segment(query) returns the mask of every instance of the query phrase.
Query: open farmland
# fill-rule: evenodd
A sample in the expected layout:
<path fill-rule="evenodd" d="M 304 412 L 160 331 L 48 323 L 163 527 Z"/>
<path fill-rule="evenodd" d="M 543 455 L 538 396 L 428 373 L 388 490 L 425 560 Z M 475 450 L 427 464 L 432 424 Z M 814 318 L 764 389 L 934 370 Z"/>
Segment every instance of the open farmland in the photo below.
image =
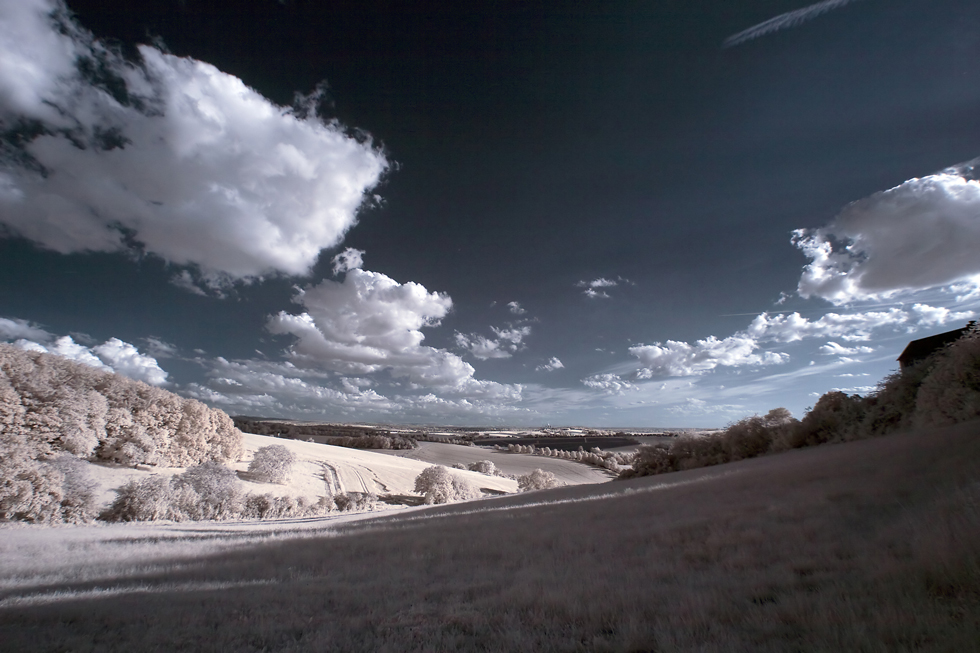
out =
<path fill-rule="evenodd" d="M 10 650 L 397 651 L 449 650 L 526 651 L 796 651 L 887 650 L 970 651 L 980 639 L 980 423 L 799 450 L 719 466 L 604 485 L 584 485 L 437 508 L 406 510 L 389 516 L 333 526 L 314 537 L 265 541 L 203 555 L 176 551 L 143 566 L 137 556 L 105 571 L 98 580 L 45 577 L 33 584 L 23 576 L 0 592 L 0 638 Z M 51 551 L 66 550 L 57 540 L 82 529 L 5 528 L 5 543 L 44 530 Z M 148 554 L 157 542 L 133 539 Z"/>
<path fill-rule="evenodd" d="M 400 497 L 413 496 L 415 479 L 430 463 L 416 459 L 391 457 L 381 453 L 251 434 L 243 434 L 244 455 L 240 461 L 225 463 L 239 475 L 238 485 L 245 492 L 278 496 L 302 497 L 314 501 L 321 496 L 351 492 L 363 492 Z M 155 476 L 171 477 L 184 472 L 186 468 L 170 467 L 128 466 L 92 463 L 85 463 L 86 473 L 96 485 L 96 500 L 101 509 L 107 506 L 116 498 L 116 490 L 127 482 Z M 285 446 L 296 456 L 291 472 L 283 484 L 259 482 L 249 476 L 247 469 L 258 448 L 275 444 Z M 517 482 L 507 478 L 489 476 L 465 470 L 453 470 L 453 474 L 464 479 L 473 486 L 492 494 L 517 492 Z M 582 469 L 581 476 L 586 477 L 588 469 L 581 465 L 573 465 Z M 470 448 L 455 447 L 463 452 Z M 598 480 L 609 480 L 608 474 Z"/>

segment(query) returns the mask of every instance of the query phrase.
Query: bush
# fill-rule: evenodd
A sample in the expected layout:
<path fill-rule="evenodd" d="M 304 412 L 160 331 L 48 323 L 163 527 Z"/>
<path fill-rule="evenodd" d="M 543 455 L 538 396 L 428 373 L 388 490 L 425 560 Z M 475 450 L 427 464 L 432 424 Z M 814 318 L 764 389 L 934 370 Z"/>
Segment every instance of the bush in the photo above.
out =
<path fill-rule="evenodd" d="M 377 497 L 374 493 L 347 492 L 349 493 L 334 495 L 333 500 L 338 510 L 343 511 L 353 511 L 370 510 L 377 504 Z"/>
<path fill-rule="evenodd" d="M 520 491 L 523 492 L 561 487 L 563 484 L 557 479 L 553 473 L 538 469 L 536 469 L 529 473 L 518 477 L 518 486 Z"/>
<path fill-rule="evenodd" d="M 99 520 L 110 521 L 148 521 L 172 518 L 171 504 L 172 492 L 169 479 L 157 476 L 153 476 L 145 479 L 130 481 L 119 489 L 117 497 L 110 506 L 99 515 Z"/>
<path fill-rule="evenodd" d="M 488 460 L 471 463 L 467 469 L 489 476 L 495 476 L 499 475 L 498 471 L 494 463 Z"/>
<path fill-rule="evenodd" d="M 427 468 L 416 478 L 414 491 L 424 495 L 426 504 L 440 504 L 479 497 L 479 492 L 464 480 L 453 475 L 445 467 L 436 465 Z"/>
<path fill-rule="evenodd" d="M 174 477 L 171 481 L 174 493 L 173 501 L 176 519 L 205 520 L 219 520 L 236 518 L 241 515 L 244 505 L 244 498 L 235 472 L 217 462 L 209 462 L 186 469 L 184 473 Z"/>
<path fill-rule="evenodd" d="M 837 442 L 864 437 L 861 426 L 867 413 L 866 400 L 857 395 L 850 395 L 834 390 L 821 396 L 796 427 L 789 439 L 789 444 L 794 447 L 802 447 L 813 446 L 829 442 Z"/>
<path fill-rule="evenodd" d="M 311 503 L 304 497 L 277 497 L 270 494 L 255 495 L 253 494 L 246 497 L 241 517 L 249 519 L 276 519 L 325 515 L 336 507 L 332 499 L 328 497 L 320 497 L 317 502 Z"/>
<path fill-rule="evenodd" d="M 257 450 L 248 468 L 248 472 L 257 480 L 280 484 L 284 483 L 295 461 L 295 456 L 286 446 L 277 444 L 263 447 Z"/>
<path fill-rule="evenodd" d="M 184 473 L 169 479 L 155 476 L 138 481 L 132 481 L 120 488 L 117 498 L 98 518 L 107 521 L 146 521 L 169 519 L 176 521 L 195 520 L 221 520 L 241 517 L 245 506 L 245 498 L 238 485 L 237 475 L 231 470 L 218 463 L 211 462 L 187 469 Z"/>
<path fill-rule="evenodd" d="M 618 478 L 623 480 L 638 477 L 665 473 L 676 471 L 676 462 L 669 445 L 660 443 L 649 445 L 640 446 L 631 468 L 623 471 Z"/>
<path fill-rule="evenodd" d="M 71 523 L 88 522 L 96 516 L 95 493 L 96 485 L 87 474 L 86 463 L 74 456 L 64 454 L 53 459 L 48 464 L 62 475 L 61 517 L 63 521 Z"/>

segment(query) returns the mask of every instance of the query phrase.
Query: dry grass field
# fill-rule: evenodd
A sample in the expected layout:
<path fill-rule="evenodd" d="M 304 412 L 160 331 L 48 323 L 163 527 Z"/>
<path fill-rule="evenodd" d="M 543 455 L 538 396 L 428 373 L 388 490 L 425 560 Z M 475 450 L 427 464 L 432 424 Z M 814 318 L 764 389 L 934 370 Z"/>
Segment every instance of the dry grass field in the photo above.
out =
<path fill-rule="evenodd" d="M 135 561 L 121 567 L 115 578 L 7 588 L 0 593 L 0 643 L 11 651 L 980 651 L 980 422 L 801 450 L 714 467 L 600 485 L 584 485 L 405 513 L 346 524 L 317 537 L 260 543 L 203 556 L 175 557 L 141 569 Z"/>

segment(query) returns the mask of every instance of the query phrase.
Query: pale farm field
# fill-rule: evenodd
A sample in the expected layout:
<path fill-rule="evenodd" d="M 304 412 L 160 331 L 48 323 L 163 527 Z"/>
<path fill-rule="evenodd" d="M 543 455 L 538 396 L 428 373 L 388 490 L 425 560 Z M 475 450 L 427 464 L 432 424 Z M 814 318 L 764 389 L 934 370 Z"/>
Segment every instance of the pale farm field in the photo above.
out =
<path fill-rule="evenodd" d="M 406 461 L 413 460 L 429 465 L 441 465 L 449 467 L 456 463 L 468 464 L 485 460 L 492 461 L 499 471 L 504 474 L 519 476 L 538 469 L 553 473 L 557 479 L 566 485 L 573 485 L 603 483 L 612 480 L 614 476 L 605 470 L 575 462 L 535 455 L 498 452 L 490 448 L 433 442 L 419 442 L 419 449 L 407 450 L 388 450 L 383 453 Z"/>

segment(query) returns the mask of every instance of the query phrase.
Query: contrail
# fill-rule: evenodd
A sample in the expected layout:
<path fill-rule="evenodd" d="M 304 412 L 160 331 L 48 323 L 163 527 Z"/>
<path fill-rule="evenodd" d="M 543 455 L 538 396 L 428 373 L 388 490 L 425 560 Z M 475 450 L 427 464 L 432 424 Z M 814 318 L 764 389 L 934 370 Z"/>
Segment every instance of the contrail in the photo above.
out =
<path fill-rule="evenodd" d="M 779 30 L 796 26 L 834 9 L 842 7 L 857 0 L 824 0 L 817 3 L 801 9 L 785 13 L 777 16 L 727 38 L 722 44 L 722 48 L 729 48 Z"/>

